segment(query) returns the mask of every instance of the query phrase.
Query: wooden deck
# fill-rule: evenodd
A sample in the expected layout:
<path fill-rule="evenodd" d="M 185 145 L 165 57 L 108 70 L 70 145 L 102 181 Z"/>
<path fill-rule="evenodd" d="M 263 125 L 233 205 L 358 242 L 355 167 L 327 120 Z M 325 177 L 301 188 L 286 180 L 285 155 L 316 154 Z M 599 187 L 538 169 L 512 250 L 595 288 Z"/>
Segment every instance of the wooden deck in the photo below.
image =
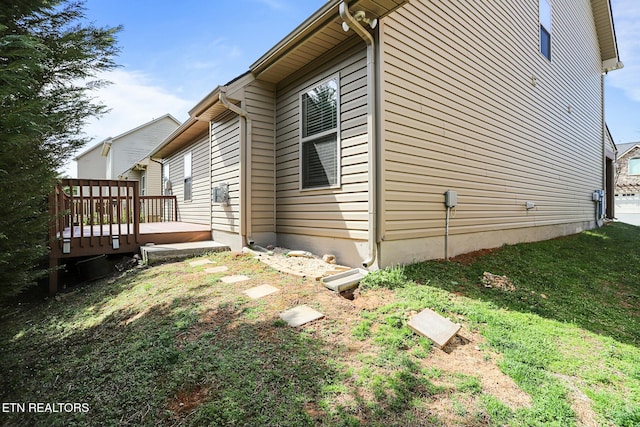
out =
<path fill-rule="evenodd" d="M 61 260 L 106 254 L 131 253 L 139 251 L 140 247 L 150 243 L 160 244 L 193 242 L 211 240 L 211 226 L 178 221 L 178 208 L 175 196 L 139 196 L 138 181 L 62 179 L 50 198 L 51 225 L 50 230 L 50 263 L 49 292 L 54 295 L 57 291 L 57 269 Z"/>
<path fill-rule="evenodd" d="M 62 233 L 62 237 L 66 238 L 82 236 L 108 236 L 133 234 L 133 230 L 134 224 L 106 224 L 104 225 L 82 226 L 66 227 Z M 206 225 L 173 221 L 166 222 L 140 223 L 139 226 L 140 236 L 144 236 L 143 239 L 146 239 L 146 235 L 173 233 L 211 231 L 210 227 Z M 61 237 L 59 232 L 56 237 Z"/>

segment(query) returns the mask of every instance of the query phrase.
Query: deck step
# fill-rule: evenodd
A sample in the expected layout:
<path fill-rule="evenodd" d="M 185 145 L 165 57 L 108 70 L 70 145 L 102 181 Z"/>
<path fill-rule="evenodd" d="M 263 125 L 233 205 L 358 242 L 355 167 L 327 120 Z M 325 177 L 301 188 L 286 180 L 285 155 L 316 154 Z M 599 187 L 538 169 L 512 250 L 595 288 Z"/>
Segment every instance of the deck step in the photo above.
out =
<path fill-rule="evenodd" d="M 144 263 L 151 264 L 168 260 L 181 259 L 201 255 L 206 253 L 228 251 L 230 250 L 229 246 L 221 243 L 209 240 L 210 241 L 202 241 L 183 243 L 152 245 L 142 246 L 140 249 L 142 257 Z"/>
<path fill-rule="evenodd" d="M 340 273 L 322 278 L 321 281 L 326 287 L 337 292 L 341 292 L 356 287 L 368 272 L 365 270 L 356 268 Z"/>

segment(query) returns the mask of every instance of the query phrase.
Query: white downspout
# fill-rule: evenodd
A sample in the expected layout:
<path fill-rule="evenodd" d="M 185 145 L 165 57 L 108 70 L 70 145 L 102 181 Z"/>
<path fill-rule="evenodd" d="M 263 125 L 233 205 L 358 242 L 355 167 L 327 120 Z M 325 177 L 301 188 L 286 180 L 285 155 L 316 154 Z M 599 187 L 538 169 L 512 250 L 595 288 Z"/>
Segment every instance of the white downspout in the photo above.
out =
<path fill-rule="evenodd" d="M 607 180 L 606 165 L 607 161 L 606 154 L 606 127 L 605 104 L 605 77 L 606 73 L 601 73 L 601 126 L 602 130 L 601 134 L 602 140 L 602 188 L 604 191 L 602 205 L 602 211 L 599 218 L 596 218 L 596 223 L 598 227 L 602 227 L 604 223 L 604 219 L 606 216 L 607 185 Z"/>
<path fill-rule="evenodd" d="M 376 129 L 376 93 L 375 76 L 375 41 L 372 35 L 353 17 L 349 11 L 347 2 L 343 0 L 339 7 L 340 15 L 344 22 L 359 36 L 364 40 L 367 46 L 367 123 L 368 145 L 368 245 L 369 250 L 368 257 L 361 263 L 365 268 L 369 267 L 375 262 L 377 253 L 377 187 L 376 183 L 377 179 L 377 141 L 375 129 Z"/>
<path fill-rule="evenodd" d="M 239 174 L 240 188 L 240 213 L 239 223 L 242 246 L 247 246 L 249 242 L 246 236 L 251 236 L 251 222 L 249 219 L 251 211 L 250 204 L 250 199 L 248 195 L 251 191 L 251 164 L 252 142 L 252 121 L 246 110 L 239 107 L 230 102 L 226 97 L 226 87 L 220 87 L 219 100 L 224 107 L 236 114 L 244 121 L 244 132 L 240 132 Z"/>

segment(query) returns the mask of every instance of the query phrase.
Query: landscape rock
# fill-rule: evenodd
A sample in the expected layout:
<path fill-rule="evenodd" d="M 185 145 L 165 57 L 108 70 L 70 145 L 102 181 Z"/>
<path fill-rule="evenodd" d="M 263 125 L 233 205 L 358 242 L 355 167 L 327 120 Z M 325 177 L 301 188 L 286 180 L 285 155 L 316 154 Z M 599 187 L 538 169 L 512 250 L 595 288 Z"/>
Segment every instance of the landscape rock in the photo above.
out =
<path fill-rule="evenodd" d="M 512 292 L 516 290 L 515 286 L 514 286 L 512 281 L 506 276 L 495 275 L 488 272 L 484 272 L 481 281 L 485 288 L 496 288 Z"/>

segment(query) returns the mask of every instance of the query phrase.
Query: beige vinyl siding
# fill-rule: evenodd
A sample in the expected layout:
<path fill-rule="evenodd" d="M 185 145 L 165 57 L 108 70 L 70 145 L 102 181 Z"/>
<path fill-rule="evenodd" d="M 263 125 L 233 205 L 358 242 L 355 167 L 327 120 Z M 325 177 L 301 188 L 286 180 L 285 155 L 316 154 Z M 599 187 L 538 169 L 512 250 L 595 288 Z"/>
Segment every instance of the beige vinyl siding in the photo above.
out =
<path fill-rule="evenodd" d="M 616 153 L 617 149 L 613 140 L 610 133 L 607 130 L 605 133 L 605 149 L 607 153 L 607 156 L 614 158 Z"/>
<path fill-rule="evenodd" d="M 207 135 L 203 135 L 193 144 L 171 155 L 168 160 L 170 171 L 170 179 L 172 183 L 173 193 L 177 198 L 178 206 L 178 219 L 183 222 L 203 224 L 210 224 L 210 216 L 208 215 L 210 203 L 209 166 L 209 160 L 208 149 L 209 147 Z M 184 155 L 188 152 L 192 152 L 192 197 L 190 201 L 184 201 Z"/>
<path fill-rule="evenodd" d="M 147 186 L 146 190 L 146 194 L 152 196 L 162 195 L 162 183 L 161 168 L 161 164 L 153 160 L 149 160 L 146 169 L 146 184 Z"/>
<path fill-rule="evenodd" d="M 314 72 L 305 71 L 300 78 L 291 80 L 283 87 L 278 87 L 276 124 L 276 232 L 363 240 L 367 238 L 367 145 L 366 112 L 366 52 L 363 42 L 359 44 L 329 60 L 325 59 L 309 68 Z M 299 116 L 299 93 L 310 86 L 336 74 L 339 76 L 340 92 L 340 107 L 341 187 L 336 189 L 299 190 L 299 149 L 300 139 Z"/>
<path fill-rule="evenodd" d="M 240 130 L 240 117 L 228 111 L 211 123 L 211 162 L 210 169 L 212 187 L 216 187 L 223 183 L 229 184 L 230 205 L 211 204 L 211 224 L 213 230 L 237 233 L 239 232 L 239 208 L 240 184 L 239 180 Z"/>
<path fill-rule="evenodd" d="M 251 176 L 251 223 L 249 233 L 274 232 L 275 222 L 275 167 L 274 163 L 275 151 L 275 87 L 267 83 L 254 81 L 245 88 L 245 97 L 246 109 L 252 120 L 252 150 L 251 161 L 252 165 Z"/>
<path fill-rule="evenodd" d="M 113 139 L 110 151 L 112 156 L 111 167 L 111 176 L 116 177 L 126 171 L 143 158 L 172 132 L 178 127 L 178 123 L 169 117 L 164 117 L 135 129 L 119 137 Z"/>
<path fill-rule="evenodd" d="M 551 0 L 553 11 L 552 62 L 539 53 L 538 0 L 521 0 L 511 2 L 436 2 L 414 1 L 385 18 L 381 24 L 382 39 L 383 137 L 383 240 L 439 236 L 444 234 L 444 192 L 449 189 L 458 191 L 459 203 L 451 223 L 450 234 L 458 234 L 595 220 L 591 191 L 602 187 L 602 133 L 599 53 L 589 0 Z M 535 202 L 536 209 L 526 211 L 525 201 Z"/>
<path fill-rule="evenodd" d="M 102 144 L 100 144 L 78 157 L 77 162 L 77 178 L 84 179 L 106 179 L 106 158 L 101 155 L 102 148 Z"/>

